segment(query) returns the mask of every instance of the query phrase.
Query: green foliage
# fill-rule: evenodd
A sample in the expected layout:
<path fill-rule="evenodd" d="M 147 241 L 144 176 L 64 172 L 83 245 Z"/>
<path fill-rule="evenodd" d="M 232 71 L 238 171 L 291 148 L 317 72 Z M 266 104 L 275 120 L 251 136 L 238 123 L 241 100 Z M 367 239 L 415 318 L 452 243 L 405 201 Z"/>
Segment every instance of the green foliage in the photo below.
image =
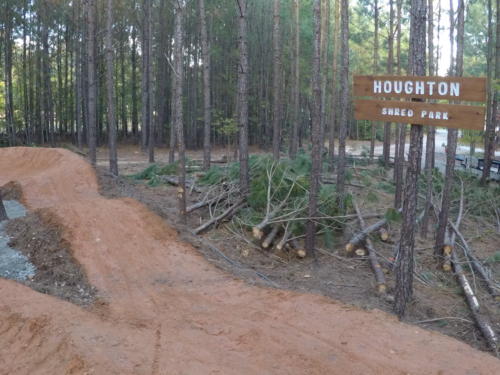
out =
<path fill-rule="evenodd" d="M 377 188 L 389 194 L 394 194 L 396 189 L 395 190 L 395 185 L 392 183 L 383 181 L 377 184 Z"/>
<path fill-rule="evenodd" d="M 159 168 L 157 164 L 152 164 L 141 172 L 138 173 L 134 175 L 132 175 L 132 178 L 136 180 L 149 180 L 156 174 L 157 174 Z"/>
<path fill-rule="evenodd" d="M 367 201 L 373 203 L 375 203 L 379 201 L 379 199 L 377 195 L 371 191 L 369 191 L 366 197 Z"/>
<path fill-rule="evenodd" d="M 484 261 L 489 264 L 500 263 L 500 251 L 497 251 L 491 256 Z"/>
<path fill-rule="evenodd" d="M 205 173 L 206 174 L 197 181 L 202 185 L 214 185 L 220 183 L 225 180 L 227 176 L 224 170 L 218 166 L 213 166 Z"/>
<path fill-rule="evenodd" d="M 386 218 L 388 222 L 400 222 L 402 219 L 402 214 L 395 209 L 393 208 L 388 208 L 385 214 L 385 218 Z"/>

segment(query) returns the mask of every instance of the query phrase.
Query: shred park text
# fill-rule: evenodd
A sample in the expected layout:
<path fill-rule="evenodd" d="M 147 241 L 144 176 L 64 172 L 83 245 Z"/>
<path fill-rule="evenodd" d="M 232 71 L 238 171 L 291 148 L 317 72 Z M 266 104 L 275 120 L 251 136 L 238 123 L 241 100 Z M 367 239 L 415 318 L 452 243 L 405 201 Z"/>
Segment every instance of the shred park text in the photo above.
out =
<path fill-rule="evenodd" d="M 400 108 L 381 108 L 381 114 L 385 116 L 393 116 L 406 117 L 410 118 L 414 117 L 415 113 L 412 109 Z M 429 111 L 423 110 L 419 112 L 420 118 L 424 118 L 440 120 L 449 120 L 448 112 L 434 111 Z"/>
<path fill-rule="evenodd" d="M 431 95 L 460 97 L 460 82 L 433 81 L 391 80 L 374 80 L 373 85 L 373 94 L 401 94 L 403 93 L 407 95 Z"/>

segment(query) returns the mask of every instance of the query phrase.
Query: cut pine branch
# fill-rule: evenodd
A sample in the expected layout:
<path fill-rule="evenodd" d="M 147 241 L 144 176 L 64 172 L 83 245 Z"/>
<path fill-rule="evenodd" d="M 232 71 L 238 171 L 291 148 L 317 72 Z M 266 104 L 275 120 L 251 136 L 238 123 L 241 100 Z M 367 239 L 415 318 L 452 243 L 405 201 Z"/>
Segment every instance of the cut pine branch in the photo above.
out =
<path fill-rule="evenodd" d="M 205 231 L 214 225 L 217 225 L 224 220 L 230 219 L 237 211 L 239 209 L 245 204 L 245 200 L 241 199 L 236 203 L 231 206 L 219 215 L 209 220 L 195 229 L 194 232 L 195 234 L 199 234 Z"/>
<path fill-rule="evenodd" d="M 302 247 L 296 239 L 293 239 L 288 242 L 288 243 L 290 247 L 295 253 L 299 258 L 305 258 L 307 254 L 306 250 Z"/>
<path fill-rule="evenodd" d="M 275 225 L 270 232 L 266 237 L 262 243 L 262 247 L 265 249 L 268 249 L 273 243 L 278 234 L 280 227 L 279 225 Z"/>
<path fill-rule="evenodd" d="M 487 289 L 490 294 L 495 300 L 500 302 L 500 288 L 491 278 L 491 273 L 479 260 L 475 255 L 462 234 L 458 229 L 455 224 L 449 222 L 449 224 L 460 240 L 465 253 L 475 272 L 479 274 L 481 279 L 484 283 Z"/>
<path fill-rule="evenodd" d="M 457 280 L 464 292 L 468 306 L 477 325 L 492 351 L 498 355 L 498 339 L 487 316 L 482 311 L 478 300 L 466 276 L 455 252 L 451 252 L 451 257 Z"/>

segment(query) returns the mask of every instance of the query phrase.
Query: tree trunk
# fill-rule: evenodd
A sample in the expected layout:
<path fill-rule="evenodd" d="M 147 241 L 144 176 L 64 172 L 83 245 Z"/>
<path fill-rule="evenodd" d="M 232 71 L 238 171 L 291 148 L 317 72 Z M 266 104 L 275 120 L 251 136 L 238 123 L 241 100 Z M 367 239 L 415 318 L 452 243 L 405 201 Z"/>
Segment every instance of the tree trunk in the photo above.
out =
<path fill-rule="evenodd" d="M 247 33 L 247 0 L 236 0 L 237 4 L 238 30 L 239 62 L 238 69 L 238 93 L 239 101 L 238 110 L 239 114 L 238 118 L 239 128 L 239 149 L 240 171 L 240 184 L 241 192 L 246 195 L 249 190 L 249 177 L 248 154 L 248 66 Z"/>
<path fill-rule="evenodd" d="M 143 0 L 143 10 L 144 14 L 142 28 L 142 103 L 141 146 L 143 150 L 148 149 L 149 162 L 154 163 L 154 143 L 155 139 L 154 134 L 154 124 L 152 120 L 153 107 L 152 102 L 152 77 L 151 54 L 151 31 L 152 27 L 151 10 L 151 4 L 152 0 Z"/>
<path fill-rule="evenodd" d="M 107 0 L 106 13 L 106 74 L 107 98 L 108 112 L 107 110 L 108 128 L 109 156 L 110 170 L 111 174 L 118 177 L 117 145 L 117 131 L 115 103 L 114 76 L 113 35 L 113 0 Z"/>
<path fill-rule="evenodd" d="M 422 125 L 412 124 L 410 138 L 409 163 L 406 178 L 406 187 L 404 192 L 403 211 L 403 218 L 400 241 L 397 258 L 395 266 L 396 280 L 394 309 L 400 318 L 404 317 L 406 311 L 407 303 L 411 300 L 413 292 L 413 277 L 414 265 L 413 256 L 415 243 L 414 238 L 417 198 L 417 190 L 419 173 L 418 169 L 422 151 L 421 146 L 421 141 L 423 130 Z M 410 15 L 411 13 L 410 38 L 410 48 L 411 74 L 421 76 L 425 75 L 426 55 L 426 19 L 427 13 L 426 0 L 411 0 Z"/>
<path fill-rule="evenodd" d="M 429 224 L 433 189 L 432 176 L 432 170 L 433 172 L 432 163 L 434 150 L 435 132 L 435 126 L 428 126 L 427 130 L 426 149 L 425 166 L 426 182 L 427 186 L 424 213 L 421 225 L 421 235 L 423 238 L 427 237 L 428 228 Z M 435 73 L 434 68 L 434 45 L 433 41 L 434 37 L 434 23 L 433 0 L 428 0 L 428 65 L 429 76 L 434 76 Z"/>
<path fill-rule="evenodd" d="M 455 160 L 456 152 L 458 131 L 455 129 L 448 129 L 448 138 L 446 150 L 446 172 L 443 186 L 441 207 L 436 235 L 436 239 L 434 252 L 437 257 L 441 254 L 445 238 L 448 222 L 448 217 L 451 201 L 451 190 L 454 179 Z M 454 72 L 456 76 L 461 77 L 463 73 L 464 31 L 464 17 L 465 9 L 464 0 L 459 0 L 457 10 L 458 15 L 457 20 L 457 54 L 455 60 L 455 67 L 450 67 L 450 71 Z M 450 33 L 452 32 L 454 28 L 450 28 Z M 453 34 L 449 40 L 454 39 Z"/>
<path fill-rule="evenodd" d="M 485 146 L 484 159 L 484 165 L 481 179 L 481 183 L 484 184 L 490 176 L 490 172 L 492 161 L 495 156 L 496 143 L 495 138 L 495 129 L 500 126 L 500 114 L 498 113 L 498 109 L 500 97 L 500 91 L 495 83 L 500 79 L 500 1 L 496 1 L 497 6 L 496 39 L 496 52 L 494 61 L 493 59 L 493 52 L 489 50 L 493 48 L 493 38 L 492 11 L 491 0 L 488 0 L 488 17 L 489 33 L 488 31 L 489 55 L 488 61 L 489 67 L 489 92 L 493 99 L 488 102 L 491 106 L 490 111 L 491 114 L 489 123 L 487 121 L 486 131 L 484 137 Z M 493 60 L 495 65 L 494 73 L 495 81 L 492 81 L 491 77 L 492 75 L 491 71 L 493 67 Z"/>
<path fill-rule="evenodd" d="M 394 179 L 396 187 L 394 208 L 398 209 L 401 208 L 403 188 L 403 183 L 404 161 L 406 134 L 406 124 L 399 123 L 397 126 L 397 135 L 395 140 L 396 146 L 394 169 Z M 402 64 L 401 59 L 401 48 L 402 30 L 401 25 L 403 0 L 397 0 L 397 66 L 397 74 L 401 75 Z"/>
<path fill-rule="evenodd" d="M 132 39 L 131 54 L 131 87 L 131 91 L 132 119 L 132 135 L 137 138 L 138 135 L 138 126 L 137 91 L 137 62 L 136 39 L 137 41 L 136 32 L 136 28 L 133 26 L 131 38 Z"/>
<path fill-rule="evenodd" d="M 5 1 L 4 18 L 5 18 L 4 25 L 4 64 L 5 72 L 4 70 L 5 92 L 5 115 L 9 146 L 14 146 L 16 143 L 16 138 L 14 122 L 13 84 L 12 79 L 12 52 L 13 54 L 12 27 L 13 17 L 11 13 L 11 6 L 10 1 Z"/>
<path fill-rule="evenodd" d="M 88 135 L 89 157 L 91 163 L 94 167 L 96 163 L 97 126 L 96 124 L 97 118 L 97 86 L 96 71 L 95 48 L 96 13 L 96 4 L 95 0 L 87 0 L 87 63 L 88 85 L 88 117 L 87 121 L 88 127 Z"/>
<path fill-rule="evenodd" d="M 335 131 L 338 117 L 338 105 L 337 105 L 339 97 L 338 84 L 337 85 L 338 77 L 338 59 L 340 48 L 340 0 L 335 0 L 334 7 L 334 29 L 333 33 L 334 43 L 332 71 L 332 97 L 331 101 L 332 105 L 332 117 L 329 136 L 329 169 L 333 172 L 334 168 L 335 146 Z"/>
<path fill-rule="evenodd" d="M 373 74 L 378 74 L 379 52 L 379 9 L 378 0 L 374 0 L 374 38 L 373 61 Z M 378 123 L 373 121 L 371 128 L 370 153 L 370 159 L 373 160 L 374 156 L 375 144 L 376 138 L 376 134 Z"/>
<path fill-rule="evenodd" d="M 338 171 L 337 174 L 337 192 L 339 200 L 339 206 L 342 211 L 345 207 L 345 196 L 346 156 L 346 142 L 348 122 L 349 102 L 349 47 L 348 43 L 349 39 L 349 4 L 347 0 L 342 0 L 341 7 L 341 52 L 342 56 L 341 65 L 341 91 L 340 110 L 341 114 L 340 118 L 339 141 Z"/>
<path fill-rule="evenodd" d="M 310 219 L 307 221 L 306 236 L 306 251 L 314 255 L 315 253 L 315 246 L 316 226 L 315 222 L 312 218 L 317 217 L 317 209 L 319 186 L 319 180 L 321 172 L 321 99 L 321 31 L 321 0 L 314 0 L 313 6 L 314 28 L 314 37 L 313 41 L 314 45 L 312 67 L 312 80 L 313 100 L 311 118 L 312 116 L 312 127 L 311 131 L 312 141 L 312 151 L 311 155 L 312 161 L 312 166 L 310 179 L 309 202 L 309 207 L 308 214 Z"/>
<path fill-rule="evenodd" d="M 388 50 L 387 71 L 388 75 L 393 75 L 394 49 L 394 11 L 393 0 L 389 0 L 390 8 L 389 27 L 388 46 Z M 390 159 L 391 137 L 391 123 L 387 121 L 384 125 L 384 130 L 383 153 L 383 162 L 386 167 L 390 166 L 389 165 Z"/>
<path fill-rule="evenodd" d="M 183 56 L 184 40 L 183 36 L 184 30 L 184 15 L 185 5 L 184 0 L 177 0 L 173 2 L 174 4 L 174 37 L 175 41 L 174 48 L 174 73 L 176 77 L 175 82 L 175 94 L 173 99 L 175 107 L 175 115 L 174 119 L 179 157 L 179 162 L 178 173 L 179 177 L 178 200 L 179 213 L 181 217 L 181 221 L 185 224 L 187 219 L 186 208 L 186 163 L 185 152 L 184 129 L 183 106 L 183 95 L 184 75 Z"/>
<path fill-rule="evenodd" d="M 202 50 L 203 58 L 203 86 L 204 120 L 203 145 L 203 169 L 207 171 L 210 167 L 211 151 L 211 98 L 210 71 L 211 67 L 210 46 L 208 35 L 206 17 L 205 4 L 205 0 L 199 0 L 200 21 Z"/>
<path fill-rule="evenodd" d="M 294 35 L 293 38 L 294 43 L 293 48 L 293 61 L 292 84 L 292 108 L 291 110 L 292 114 L 291 118 L 292 126 L 292 130 L 289 155 L 293 159 L 296 155 L 298 150 L 299 126 L 300 120 L 299 116 L 300 96 L 300 32 L 300 5 L 299 0 L 294 0 L 292 5 L 293 9 Z"/>
<path fill-rule="evenodd" d="M 274 160 L 279 160 L 280 156 L 281 134 L 281 121 L 282 111 L 281 88 L 281 77 L 282 73 L 281 60 L 281 35 L 280 22 L 281 18 L 280 11 L 280 0 L 273 0 L 274 7 L 273 8 L 273 121 L 273 139 L 272 143 L 273 155 Z"/>

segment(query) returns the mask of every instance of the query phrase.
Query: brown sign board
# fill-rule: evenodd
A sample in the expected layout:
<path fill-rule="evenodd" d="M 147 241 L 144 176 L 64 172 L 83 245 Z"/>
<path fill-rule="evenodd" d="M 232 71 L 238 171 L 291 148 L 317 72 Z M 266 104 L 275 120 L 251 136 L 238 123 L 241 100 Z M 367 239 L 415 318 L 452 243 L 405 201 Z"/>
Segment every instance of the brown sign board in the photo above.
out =
<path fill-rule="evenodd" d="M 487 93 L 486 78 L 441 77 L 399 76 L 394 76 L 384 75 L 380 76 L 368 75 L 354 76 L 353 83 L 353 96 L 364 97 L 393 98 L 443 99 L 445 100 L 479 102 L 485 102 Z"/>
<path fill-rule="evenodd" d="M 365 120 L 417 124 L 453 128 L 462 128 L 476 130 L 483 130 L 485 121 L 485 108 L 480 106 L 455 105 L 447 104 L 403 101 L 377 100 L 363 100 L 359 99 L 354 101 L 354 111 L 356 120 Z"/>

